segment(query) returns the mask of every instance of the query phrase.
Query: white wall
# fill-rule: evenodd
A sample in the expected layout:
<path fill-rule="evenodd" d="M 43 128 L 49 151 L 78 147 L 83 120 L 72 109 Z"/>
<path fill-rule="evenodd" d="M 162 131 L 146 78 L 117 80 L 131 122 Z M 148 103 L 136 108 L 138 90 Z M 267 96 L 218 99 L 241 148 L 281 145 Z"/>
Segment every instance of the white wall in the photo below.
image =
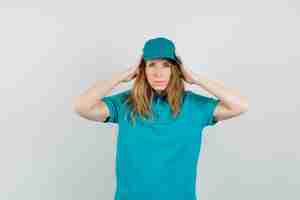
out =
<path fill-rule="evenodd" d="M 1 103 L 0 154 L 1 158 L 0 171 L 0 199 L 7 200 L 50 200 L 113 199 L 115 182 L 114 178 L 115 134 L 117 126 L 92 122 L 78 117 L 71 108 L 72 97 L 79 94 L 99 79 L 105 79 L 135 63 L 146 39 L 158 36 L 167 36 L 174 41 L 186 65 L 197 72 L 222 81 L 229 87 L 239 91 L 249 99 L 250 110 L 240 117 L 221 122 L 215 127 L 205 129 L 205 136 L 199 163 L 198 191 L 199 199 L 263 200 L 267 199 L 278 200 L 286 199 L 293 200 L 299 199 L 300 175 L 299 119 L 300 109 L 299 82 L 300 48 L 300 2 L 286 0 L 218 1 L 214 0 L 204 1 L 59 1 L 0 1 L 0 75 Z M 114 88 L 114 93 L 132 85 L 131 83 Z M 190 87 L 197 90 L 202 88 Z"/>

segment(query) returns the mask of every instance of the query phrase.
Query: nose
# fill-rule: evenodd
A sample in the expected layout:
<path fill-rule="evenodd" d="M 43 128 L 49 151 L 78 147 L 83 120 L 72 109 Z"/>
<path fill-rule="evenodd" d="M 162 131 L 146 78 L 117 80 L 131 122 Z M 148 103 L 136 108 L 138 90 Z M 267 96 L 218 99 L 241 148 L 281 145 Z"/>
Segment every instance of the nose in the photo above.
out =
<path fill-rule="evenodd" d="M 159 69 L 154 71 L 154 76 L 157 77 L 161 77 L 162 75 L 161 69 L 160 71 Z"/>

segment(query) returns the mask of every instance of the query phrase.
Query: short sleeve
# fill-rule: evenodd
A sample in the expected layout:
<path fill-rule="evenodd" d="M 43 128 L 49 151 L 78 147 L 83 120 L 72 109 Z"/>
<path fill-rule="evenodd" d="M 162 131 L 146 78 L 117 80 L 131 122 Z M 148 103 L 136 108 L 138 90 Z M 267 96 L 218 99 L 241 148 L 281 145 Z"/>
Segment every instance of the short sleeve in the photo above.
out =
<path fill-rule="evenodd" d="M 207 119 L 208 119 L 206 124 L 207 126 L 211 126 L 215 125 L 218 121 L 216 119 L 213 114 L 214 114 L 214 110 L 215 110 L 217 106 L 220 101 L 220 99 L 216 99 L 214 98 L 208 97 L 206 105 L 207 111 Z"/>
<path fill-rule="evenodd" d="M 193 97 L 194 101 L 193 101 L 196 107 L 195 106 L 196 111 L 199 107 L 199 111 L 202 112 L 201 114 L 203 122 L 204 127 L 207 126 L 212 126 L 216 124 L 218 122 L 214 116 L 214 111 L 220 101 L 220 99 L 215 98 L 206 96 L 192 92 L 191 92 Z"/>
<path fill-rule="evenodd" d="M 129 90 L 125 90 L 127 91 L 120 92 L 109 96 L 102 97 L 101 99 L 107 106 L 109 110 L 109 116 L 102 122 L 107 123 L 109 122 L 114 123 L 119 123 L 120 120 L 123 107 L 125 101 L 128 93 L 129 93 Z"/>

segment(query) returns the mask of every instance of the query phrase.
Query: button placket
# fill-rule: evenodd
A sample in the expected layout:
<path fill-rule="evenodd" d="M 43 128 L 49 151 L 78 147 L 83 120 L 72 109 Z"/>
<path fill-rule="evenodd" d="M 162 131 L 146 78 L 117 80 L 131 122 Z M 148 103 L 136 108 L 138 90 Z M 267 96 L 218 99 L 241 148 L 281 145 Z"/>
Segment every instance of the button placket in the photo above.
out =
<path fill-rule="evenodd" d="M 157 112 L 157 116 L 159 120 L 160 119 L 162 118 L 161 114 L 162 110 L 162 103 L 163 103 L 161 98 L 162 97 L 158 96 L 157 103 L 157 108 L 156 106 L 157 110 L 156 108 Z"/>

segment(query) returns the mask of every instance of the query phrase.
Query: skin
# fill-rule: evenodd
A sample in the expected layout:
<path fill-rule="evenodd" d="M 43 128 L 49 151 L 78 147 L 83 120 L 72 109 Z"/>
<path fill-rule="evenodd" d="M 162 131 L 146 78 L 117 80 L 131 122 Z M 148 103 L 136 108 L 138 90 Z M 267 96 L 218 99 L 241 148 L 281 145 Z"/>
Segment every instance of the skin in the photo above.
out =
<path fill-rule="evenodd" d="M 249 105 L 247 98 L 243 96 L 236 90 L 226 87 L 224 83 L 218 80 L 213 80 L 200 73 L 194 73 L 188 66 L 180 65 L 181 70 L 183 74 L 183 80 L 190 84 L 193 84 L 199 86 L 218 98 L 220 102 L 214 112 L 215 118 L 219 121 L 229 119 L 240 115 L 248 110 Z M 90 120 L 99 121 L 106 119 L 108 112 L 106 107 L 103 102 L 99 101 L 99 96 L 103 96 L 114 87 L 123 82 L 128 82 L 134 79 L 139 73 L 139 69 L 138 67 L 144 55 L 140 55 L 137 63 L 125 70 L 114 75 L 114 77 L 109 80 L 103 81 L 104 80 L 99 81 L 82 94 L 76 97 L 73 105 L 75 110 L 82 116 Z M 171 74 L 171 68 L 166 64 L 164 59 L 156 59 L 152 60 L 146 61 L 146 77 L 150 85 L 158 92 L 162 91 L 167 87 Z M 155 84 L 156 80 L 160 80 L 167 81 L 162 85 Z M 176 51 L 177 58 L 180 57 Z"/>
<path fill-rule="evenodd" d="M 146 77 L 151 87 L 160 94 L 167 86 L 171 76 L 171 67 L 167 60 L 163 59 L 153 59 L 151 60 L 147 60 L 146 63 L 145 74 L 146 72 Z M 156 81 L 164 81 L 164 83 L 156 83 Z"/>
<path fill-rule="evenodd" d="M 184 81 L 190 84 L 199 86 L 218 98 L 220 101 L 215 110 L 213 116 L 219 121 L 229 119 L 240 115 L 248 110 L 248 102 L 247 98 L 243 97 L 239 92 L 233 89 L 225 87 L 223 82 L 216 80 L 212 80 L 208 78 L 204 75 L 200 73 L 194 73 L 189 67 L 184 65 L 180 65 L 181 70 L 183 74 Z M 146 77 L 150 85 L 159 93 L 164 90 L 167 86 L 170 79 L 171 73 L 171 68 L 165 64 L 166 60 L 162 59 L 155 59 L 146 61 Z M 126 72 L 121 74 L 121 78 L 122 82 L 127 82 L 135 78 L 136 74 L 139 73 L 138 65 L 131 66 Z M 161 85 L 156 84 L 155 81 L 166 81 L 165 84 Z M 141 54 L 138 64 L 142 58 Z M 177 51 L 176 55 L 180 58 Z"/>

